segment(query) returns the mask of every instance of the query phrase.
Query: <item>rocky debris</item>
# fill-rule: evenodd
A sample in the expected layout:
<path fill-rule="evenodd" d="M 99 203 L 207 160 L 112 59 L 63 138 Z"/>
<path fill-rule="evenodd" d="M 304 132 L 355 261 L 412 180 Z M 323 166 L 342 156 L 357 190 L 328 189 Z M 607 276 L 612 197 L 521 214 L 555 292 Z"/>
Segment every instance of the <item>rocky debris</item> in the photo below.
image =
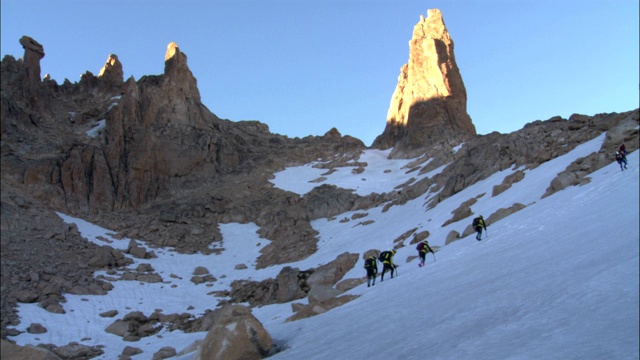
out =
<path fill-rule="evenodd" d="M 130 346 L 126 346 L 123 350 L 118 360 L 131 359 L 132 356 L 137 355 L 143 353 L 143 351 L 139 348 Z"/>
<path fill-rule="evenodd" d="M 339 296 L 314 297 L 312 302 L 311 297 L 308 305 L 302 304 L 297 304 L 293 309 L 295 314 L 285 320 L 287 322 L 294 321 L 318 315 L 347 303 L 359 297 L 359 295 L 345 295 Z"/>
<path fill-rule="evenodd" d="M 176 356 L 177 354 L 176 350 L 172 347 L 162 347 L 162 348 L 157 351 L 157 352 L 153 354 L 152 360 L 157 360 L 169 358 Z"/>
<path fill-rule="evenodd" d="M 445 242 L 445 246 L 449 244 L 454 241 L 459 240 L 461 237 L 460 233 L 458 231 L 452 230 L 447 236 Z"/>
<path fill-rule="evenodd" d="M 27 332 L 33 334 L 40 334 L 45 333 L 48 331 L 47 330 L 42 324 L 38 323 L 31 323 L 27 329 Z"/>
<path fill-rule="evenodd" d="M 310 289 L 307 281 L 313 270 L 302 271 L 286 266 L 280 272 L 275 279 L 267 279 L 260 282 L 244 280 L 234 281 L 231 285 L 231 290 L 227 296 L 230 297 L 230 303 L 248 303 L 252 306 L 257 306 L 278 303 L 282 303 L 305 297 Z M 227 304 L 224 301 L 219 304 Z"/>
<path fill-rule="evenodd" d="M 418 228 L 413 228 L 409 230 L 408 230 L 404 233 L 392 241 L 395 244 L 402 242 L 408 238 L 418 230 Z"/>
<path fill-rule="evenodd" d="M 142 312 L 135 311 L 125 315 L 122 319 L 119 319 L 110 324 L 104 331 L 121 337 L 126 341 L 137 341 L 144 337 L 150 336 L 155 334 L 161 330 L 163 326 L 160 320 L 162 318 L 160 314 L 156 314 L 147 318 Z"/>
<path fill-rule="evenodd" d="M 332 261 L 315 269 L 307 280 L 307 284 L 312 290 L 318 286 L 327 286 L 332 287 L 342 279 L 346 273 L 354 267 L 359 257 L 359 254 L 345 252 L 339 255 Z"/>
<path fill-rule="evenodd" d="M 52 211 L 30 196 L 28 191 L 23 192 L 3 180 L 3 188 L 1 201 L 2 217 L 0 228 L 2 290 L 0 294 L 1 303 L 3 338 L 6 331 L 6 326 L 19 324 L 15 311 L 16 302 L 37 303 L 43 308 L 54 313 L 65 313 L 60 303 L 64 300 L 64 293 L 87 294 L 105 294 L 112 287 L 109 283 L 93 277 L 92 272 L 98 269 L 91 260 L 104 249 L 87 241 L 81 237 L 76 227 L 67 225 Z"/>
<path fill-rule="evenodd" d="M 147 251 L 144 247 L 140 246 L 135 240 L 131 239 L 127 248 L 125 251 L 125 253 L 129 254 L 136 258 L 141 259 L 147 259 L 156 258 L 155 254 L 151 251 Z"/>
<path fill-rule="evenodd" d="M 408 63 L 402 66 L 396 89 L 393 95 L 387 117 L 387 125 L 383 133 L 374 140 L 372 147 L 386 149 L 393 147 L 391 157 L 413 157 L 420 154 L 435 144 L 445 144 L 450 148 L 475 136 L 477 132 L 466 110 L 467 97 L 466 90 L 455 59 L 453 42 L 444 23 L 441 12 L 436 9 L 430 9 L 426 20 L 423 16 L 414 28 L 412 38 L 409 43 L 410 51 Z"/>
<path fill-rule="evenodd" d="M 349 270 L 351 270 L 358 260 L 358 254 L 344 253 L 338 256 L 331 262 L 314 269 L 303 271 L 287 266 L 283 267 L 275 279 L 268 279 L 260 282 L 243 280 L 231 283 L 232 290 L 227 295 L 230 299 L 229 303 L 248 303 L 252 306 L 258 306 L 276 303 L 283 303 L 306 297 L 316 287 L 316 294 L 325 294 L 329 292 L 336 296 L 347 290 L 345 285 L 340 290 L 334 289 L 330 290 L 326 288 L 331 288 L 339 282 Z M 316 295 L 322 297 L 325 295 Z"/>
<path fill-rule="evenodd" d="M 307 280 L 311 273 L 310 271 L 306 272 L 302 272 L 289 266 L 284 266 L 276 278 L 276 289 L 275 298 L 278 303 L 284 303 L 303 298 L 309 290 L 309 286 Z"/>
<path fill-rule="evenodd" d="M 117 316 L 119 312 L 116 310 L 108 310 L 110 311 L 103 312 L 99 314 L 100 315 L 98 316 L 111 318 Z"/>
<path fill-rule="evenodd" d="M 58 356 L 63 359 L 91 359 L 103 354 L 105 352 L 98 346 L 93 347 L 77 343 L 78 342 L 72 342 L 66 345 L 58 347 L 54 345 L 48 344 L 42 346 L 47 348 Z"/>
<path fill-rule="evenodd" d="M 519 170 L 505 177 L 502 183 L 493 187 L 492 198 L 502 193 L 508 189 L 514 184 L 524 179 L 525 175 L 524 171 Z"/>
<path fill-rule="evenodd" d="M 193 274 L 194 275 L 204 275 L 209 274 L 209 270 L 205 267 L 201 266 L 198 266 L 194 269 Z"/>
<path fill-rule="evenodd" d="M 21 359 L 36 360 L 60 360 L 61 358 L 46 348 L 28 345 L 24 346 L 20 346 L 3 339 L 0 342 L 0 358 L 5 359 L 13 359 L 17 360 Z"/>
<path fill-rule="evenodd" d="M 217 281 L 217 278 L 210 274 L 207 274 L 203 275 L 196 275 L 191 277 L 190 281 L 194 283 L 194 284 L 211 283 Z"/>
<path fill-rule="evenodd" d="M 472 215 L 473 213 L 470 207 L 477 202 L 479 198 L 485 194 L 482 194 L 478 196 L 470 199 L 464 202 L 456 209 L 452 211 L 453 217 L 449 219 L 442 224 L 442 228 L 452 223 L 459 221 L 468 217 Z"/>
<path fill-rule="evenodd" d="M 267 356 L 271 350 L 273 345 L 272 338 L 262 325 L 258 319 L 253 316 L 249 308 L 237 305 L 229 305 L 213 311 L 213 325 L 201 345 L 201 349 L 195 359 L 228 360 L 240 360 L 261 359 Z"/>

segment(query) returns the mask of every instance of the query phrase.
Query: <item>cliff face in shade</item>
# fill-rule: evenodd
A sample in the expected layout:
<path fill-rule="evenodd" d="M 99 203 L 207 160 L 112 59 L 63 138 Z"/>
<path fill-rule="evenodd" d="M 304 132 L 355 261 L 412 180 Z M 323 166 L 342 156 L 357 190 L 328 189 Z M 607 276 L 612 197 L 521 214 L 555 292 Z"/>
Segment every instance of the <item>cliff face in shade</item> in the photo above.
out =
<path fill-rule="evenodd" d="M 448 147 L 456 145 L 476 135 L 476 130 L 466 110 L 467 94 L 461 75 L 455 60 L 454 45 L 445 25 L 440 11 L 436 9 L 428 10 L 428 18 L 422 17 L 414 29 L 412 38 L 409 43 L 410 54 L 408 63 L 402 66 L 397 86 L 393 95 L 387 117 L 387 124 L 383 133 L 375 139 L 372 147 L 383 149 L 394 147 L 392 155 L 397 157 L 412 156 L 430 148 L 442 146 Z"/>

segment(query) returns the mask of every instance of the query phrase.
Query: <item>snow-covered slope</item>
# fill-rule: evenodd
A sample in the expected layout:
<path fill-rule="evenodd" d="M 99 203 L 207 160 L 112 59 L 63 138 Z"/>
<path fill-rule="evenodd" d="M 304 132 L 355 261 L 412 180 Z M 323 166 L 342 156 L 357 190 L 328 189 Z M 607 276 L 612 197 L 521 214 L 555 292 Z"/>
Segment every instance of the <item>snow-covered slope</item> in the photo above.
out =
<path fill-rule="evenodd" d="M 294 322 L 283 322 L 292 315 L 290 303 L 266 306 L 252 310 L 283 350 L 273 359 L 424 359 L 637 359 L 639 342 L 638 320 L 639 166 L 638 151 L 628 155 L 630 169 L 621 172 L 616 162 L 590 175 L 591 183 L 578 187 L 571 187 L 541 200 L 551 180 L 574 160 L 601 148 L 603 135 L 526 173 L 525 178 L 497 197 L 491 197 L 491 189 L 517 168 L 502 171 L 460 192 L 427 211 L 424 196 L 383 212 L 382 207 L 368 210 L 366 217 L 340 222 L 354 213 L 342 214 L 335 219 L 318 219 L 312 224 L 319 233 L 318 251 L 307 259 L 287 265 L 304 269 L 327 263 L 345 251 L 361 253 L 371 249 L 391 249 L 393 240 L 409 229 L 429 230 L 429 244 L 442 246 L 450 230 L 464 231 L 471 218 L 442 227 L 461 202 L 482 194 L 471 210 L 486 217 L 497 210 L 520 202 L 528 207 L 488 227 L 488 237 L 479 243 L 471 236 L 451 243 L 427 259 L 427 267 L 419 268 L 416 261 L 406 263 L 407 257 L 418 254 L 412 245 L 398 250 L 399 275 L 369 288 L 363 285 L 348 291 L 362 296 L 327 313 Z M 135 265 L 149 262 L 165 282 L 153 284 L 130 281 L 113 281 L 114 289 L 106 296 L 66 295 L 65 315 L 48 313 L 36 305 L 22 304 L 19 309 L 22 323 L 16 328 L 23 331 L 34 321 L 48 328 L 46 334 L 23 334 L 12 338 L 20 344 L 52 343 L 61 346 L 73 341 L 89 345 L 105 344 L 103 359 L 116 359 L 126 345 L 140 348 L 145 352 L 133 358 L 146 359 L 163 346 L 171 346 L 179 351 L 206 335 L 164 331 L 131 344 L 103 330 L 116 319 L 97 316 L 107 310 L 119 310 L 119 317 L 136 309 L 148 315 L 158 308 L 166 314 L 188 312 L 199 315 L 219 301 L 208 293 L 227 288 L 234 279 L 248 278 L 260 280 L 276 276 L 282 265 L 256 271 L 255 260 L 268 241 L 257 237 L 255 224 L 230 224 L 221 226 L 225 250 L 219 255 L 181 255 L 169 249 L 155 251 L 158 259 L 136 260 Z M 370 164 L 365 172 L 357 175 L 337 172 L 327 175 L 309 166 L 284 170 L 274 180 L 274 185 L 303 194 L 321 183 L 334 183 L 362 194 L 388 191 L 412 177 L 402 167 L 408 162 L 387 160 L 383 153 L 369 150 L 366 161 Z M 103 244 L 98 235 L 112 241 L 111 246 L 125 248 L 130 239 L 114 240 L 108 230 L 60 214 L 67 222 L 75 222 L 88 240 Z M 195 266 L 205 266 L 218 280 L 210 286 L 189 282 Z M 365 272 L 360 263 L 346 277 L 363 277 Z M 236 264 L 246 264 L 247 270 L 236 270 Z M 307 182 L 325 176 L 324 182 Z M 178 358 L 193 359 L 193 353 Z"/>

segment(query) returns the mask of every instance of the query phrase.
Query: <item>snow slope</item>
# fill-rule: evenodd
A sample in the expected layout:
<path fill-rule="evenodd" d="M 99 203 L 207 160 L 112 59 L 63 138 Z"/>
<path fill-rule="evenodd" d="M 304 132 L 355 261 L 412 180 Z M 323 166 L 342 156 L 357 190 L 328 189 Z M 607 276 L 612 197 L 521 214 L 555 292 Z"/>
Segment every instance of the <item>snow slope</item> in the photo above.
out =
<path fill-rule="evenodd" d="M 441 227 L 462 202 L 483 194 L 472 207 L 473 213 L 487 215 L 518 202 L 528 207 L 488 227 L 488 237 L 479 243 L 472 236 L 453 242 L 427 258 L 427 266 L 418 269 L 416 260 L 406 263 L 407 257 L 418 254 L 412 245 L 398 250 L 399 275 L 369 288 L 364 284 L 347 292 L 361 296 L 348 304 L 308 319 L 285 323 L 285 319 L 292 315 L 290 303 L 252 309 L 282 350 L 272 359 L 422 359 L 638 359 L 639 337 L 639 262 L 639 162 L 638 151 L 628 155 L 629 169 L 622 172 L 615 162 L 590 175 L 591 183 L 578 187 L 571 187 L 541 200 L 551 180 L 576 159 L 601 148 L 604 135 L 532 170 L 526 170 L 525 178 L 500 195 L 491 198 L 492 188 L 517 169 L 504 170 L 450 197 L 431 210 L 427 210 L 425 196 L 382 212 L 383 207 L 339 215 L 335 220 L 320 219 L 311 223 L 320 234 L 317 253 L 289 266 L 305 269 L 327 263 L 345 251 L 362 253 L 370 249 L 391 249 L 393 240 L 409 229 L 429 230 L 429 244 L 441 246 L 451 229 L 462 233 L 472 218 Z M 284 265 L 255 270 L 255 260 L 268 241 L 257 237 L 255 224 L 221 224 L 225 250 L 219 255 L 181 255 L 170 249 L 154 250 L 159 257 L 134 263 L 150 263 L 165 282 L 153 284 L 117 280 L 107 296 L 66 295 L 65 315 L 48 313 L 34 304 L 20 304 L 19 311 L 22 321 L 16 328 L 24 332 L 31 322 L 41 322 L 49 331 L 44 334 L 22 334 L 12 338 L 20 344 L 52 343 L 61 346 L 73 341 L 89 345 L 104 345 L 105 354 L 99 359 L 116 359 L 126 345 L 137 347 L 145 351 L 133 359 L 149 359 L 160 347 L 171 346 L 179 351 L 207 334 L 164 331 L 132 343 L 102 331 L 115 320 L 136 309 L 148 315 L 156 309 L 162 309 L 164 314 L 189 312 L 197 316 L 214 307 L 219 299 L 208 293 L 227 288 L 233 279 L 248 278 L 260 280 L 275 276 Z M 406 161 L 388 160 L 383 152 L 369 150 L 365 156 L 369 165 L 364 173 L 354 175 L 341 170 L 328 175 L 310 166 L 287 169 L 272 180 L 276 186 L 303 194 L 320 183 L 308 183 L 324 175 L 324 183 L 334 183 L 362 194 L 388 191 L 415 175 L 406 173 Z M 112 239 L 109 230 L 60 214 L 66 222 L 75 222 L 86 239 L 103 244 L 98 235 L 110 240 L 113 247 L 126 248 L 129 239 Z M 218 280 L 210 286 L 189 282 L 195 266 L 205 266 Z M 366 275 L 360 261 L 346 278 Z M 114 308 L 120 312 L 116 318 L 102 318 L 97 314 Z M 341 223 L 355 213 L 368 213 L 365 217 Z M 236 264 L 246 264 L 247 270 L 235 270 Z M 193 359 L 193 352 L 177 358 Z"/>

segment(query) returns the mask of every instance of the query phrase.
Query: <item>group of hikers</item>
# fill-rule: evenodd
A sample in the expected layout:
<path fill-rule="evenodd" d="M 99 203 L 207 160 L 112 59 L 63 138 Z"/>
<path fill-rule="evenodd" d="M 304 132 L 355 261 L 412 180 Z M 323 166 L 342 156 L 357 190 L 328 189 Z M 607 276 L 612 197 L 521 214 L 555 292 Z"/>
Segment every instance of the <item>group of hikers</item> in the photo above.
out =
<path fill-rule="evenodd" d="M 378 272 L 377 261 L 381 261 L 383 265 L 380 281 L 384 281 L 384 276 L 387 271 L 391 272 L 389 277 L 393 278 L 395 272 L 397 275 L 397 266 L 393 261 L 393 257 L 396 253 L 395 249 L 387 251 L 382 251 L 377 258 L 373 255 L 369 256 L 365 261 L 364 267 L 367 272 L 367 287 L 375 285 L 375 280 Z M 435 253 L 426 240 L 422 240 L 416 247 L 420 260 L 418 267 L 424 267 L 427 253 L 431 252 L 434 256 L 435 261 Z M 473 219 L 472 226 L 476 233 L 476 240 L 481 241 L 483 232 L 487 233 L 487 225 L 482 215 Z M 627 153 L 625 145 L 623 143 L 615 154 L 616 160 L 620 166 L 621 170 L 627 169 L 628 164 L 626 157 Z"/>
<path fill-rule="evenodd" d="M 618 163 L 619 164 L 622 171 L 624 171 L 624 169 L 627 169 L 627 165 L 628 163 L 626 157 L 627 153 L 626 148 L 624 144 L 622 144 L 619 149 L 615 154 L 615 158 Z"/>
<path fill-rule="evenodd" d="M 397 275 L 397 269 L 398 265 L 394 264 L 393 257 L 396 253 L 395 249 L 384 251 L 379 254 L 377 258 L 373 255 L 369 256 L 365 261 L 364 267 L 367 272 L 367 287 L 374 286 L 378 270 L 377 263 L 378 259 L 383 265 L 380 282 L 384 281 L 384 276 L 387 271 L 391 272 L 389 277 L 393 278 L 395 272 Z M 435 253 L 429 245 L 428 240 L 422 240 L 416 247 L 420 261 L 417 266 L 424 267 L 427 253 L 432 253 L 435 261 Z M 486 233 L 486 224 L 481 214 L 473 220 L 472 225 L 477 234 L 476 235 L 476 239 L 480 242 L 483 228 Z"/>

